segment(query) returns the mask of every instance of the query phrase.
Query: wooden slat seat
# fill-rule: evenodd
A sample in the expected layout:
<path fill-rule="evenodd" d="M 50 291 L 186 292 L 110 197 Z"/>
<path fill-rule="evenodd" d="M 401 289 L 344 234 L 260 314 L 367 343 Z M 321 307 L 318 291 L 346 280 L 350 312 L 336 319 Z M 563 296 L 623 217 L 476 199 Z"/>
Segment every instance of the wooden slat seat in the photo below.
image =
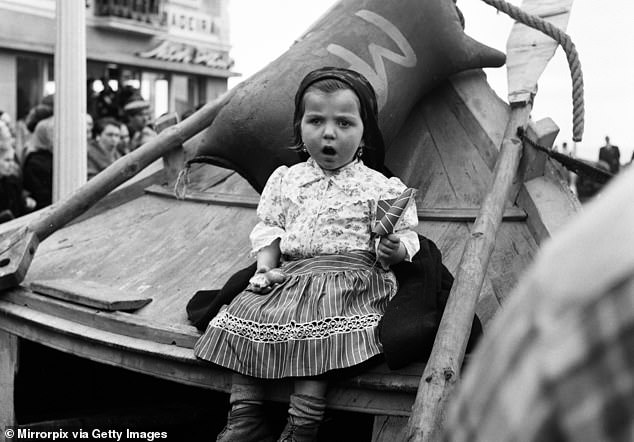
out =
<path fill-rule="evenodd" d="M 134 327 L 128 314 L 120 312 L 105 312 L 36 294 L 22 288 L 0 301 L 0 316 L 3 322 L 3 328 L 16 335 L 78 356 L 105 363 L 112 363 L 112 355 L 117 352 L 116 365 L 161 378 L 224 392 L 228 392 L 230 388 L 231 373 L 227 370 L 214 366 L 196 358 L 193 353 L 193 345 L 200 334 L 192 327 L 168 327 L 157 322 L 135 322 Z M 329 404 L 332 408 L 373 414 L 407 416 L 414 399 L 424 364 L 418 362 L 399 370 L 390 370 L 385 363 L 379 363 L 358 374 L 342 378 L 332 383 L 329 396 Z M 268 381 L 268 396 L 271 400 L 287 401 L 290 393 L 290 386 L 288 381 Z M 358 405 L 359 401 L 374 406 Z M 386 397 L 375 403 L 378 396 Z"/>

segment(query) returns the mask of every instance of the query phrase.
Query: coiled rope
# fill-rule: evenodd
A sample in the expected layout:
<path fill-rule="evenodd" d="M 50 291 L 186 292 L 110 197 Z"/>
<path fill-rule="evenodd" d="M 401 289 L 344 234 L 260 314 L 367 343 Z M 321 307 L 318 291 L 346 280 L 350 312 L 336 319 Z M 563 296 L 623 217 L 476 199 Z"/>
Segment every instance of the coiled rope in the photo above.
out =
<path fill-rule="evenodd" d="M 577 142 L 582 140 L 584 129 L 584 96 L 583 75 L 581 70 L 581 66 L 576 48 L 569 35 L 552 24 L 536 16 L 529 14 L 504 0 L 481 0 L 485 3 L 508 15 L 515 20 L 540 31 L 552 38 L 562 47 L 566 54 L 573 84 L 572 89 L 573 113 L 573 141 Z"/>

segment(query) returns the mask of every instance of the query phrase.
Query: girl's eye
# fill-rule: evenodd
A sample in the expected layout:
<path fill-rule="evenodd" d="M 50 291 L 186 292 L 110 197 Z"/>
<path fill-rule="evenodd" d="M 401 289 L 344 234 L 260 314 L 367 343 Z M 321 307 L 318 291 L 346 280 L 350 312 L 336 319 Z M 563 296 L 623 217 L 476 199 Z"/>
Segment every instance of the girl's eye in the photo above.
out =
<path fill-rule="evenodd" d="M 338 122 L 339 126 L 343 127 L 347 127 L 351 126 L 351 122 L 350 122 L 347 120 L 339 120 Z"/>
<path fill-rule="evenodd" d="M 309 123 L 312 124 L 317 124 L 321 123 L 322 119 L 317 117 L 313 117 L 309 119 Z"/>

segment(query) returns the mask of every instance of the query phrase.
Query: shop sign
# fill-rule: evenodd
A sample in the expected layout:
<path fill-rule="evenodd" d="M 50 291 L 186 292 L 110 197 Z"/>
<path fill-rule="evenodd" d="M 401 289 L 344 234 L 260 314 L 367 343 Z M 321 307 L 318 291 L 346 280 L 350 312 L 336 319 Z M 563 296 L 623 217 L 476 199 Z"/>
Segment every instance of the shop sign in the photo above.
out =
<path fill-rule="evenodd" d="M 153 49 L 145 52 L 136 53 L 139 57 L 151 59 L 156 59 L 180 63 L 203 65 L 211 68 L 229 70 L 233 66 L 234 62 L 226 52 L 222 52 L 214 49 L 196 45 L 169 41 L 166 40 Z"/>
<path fill-rule="evenodd" d="M 207 38 L 213 35 L 217 37 L 219 33 L 218 26 L 214 19 L 211 15 L 202 13 L 184 8 L 176 7 L 172 5 L 166 8 L 164 20 L 167 24 L 170 33 L 175 35 L 188 36 L 192 38 Z"/>

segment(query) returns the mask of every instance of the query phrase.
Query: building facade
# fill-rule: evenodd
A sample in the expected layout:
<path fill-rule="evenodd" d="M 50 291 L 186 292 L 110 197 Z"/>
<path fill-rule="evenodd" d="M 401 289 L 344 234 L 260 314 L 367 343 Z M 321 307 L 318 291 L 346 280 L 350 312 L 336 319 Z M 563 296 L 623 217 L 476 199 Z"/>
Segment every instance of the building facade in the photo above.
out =
<path fill-rule="evenodd" d="M 229 31 L 228 0 L 86 0 L 87 109 L 94 117 L 117 114 L 133 90 L 139 92 L 151 105 L 154 117 L 168 111 L 175 111 L 181 114 L 217 97 L 227 89 L 227 78 L 235 74 L 231 70 L 233 63 L 229 55 Z M 54 92 L 54 60 L 56 35 L 55 0 L 0 0 L 0 89 L 0 108 L 16 119 L 21 119 L 44 97 Z"/>

